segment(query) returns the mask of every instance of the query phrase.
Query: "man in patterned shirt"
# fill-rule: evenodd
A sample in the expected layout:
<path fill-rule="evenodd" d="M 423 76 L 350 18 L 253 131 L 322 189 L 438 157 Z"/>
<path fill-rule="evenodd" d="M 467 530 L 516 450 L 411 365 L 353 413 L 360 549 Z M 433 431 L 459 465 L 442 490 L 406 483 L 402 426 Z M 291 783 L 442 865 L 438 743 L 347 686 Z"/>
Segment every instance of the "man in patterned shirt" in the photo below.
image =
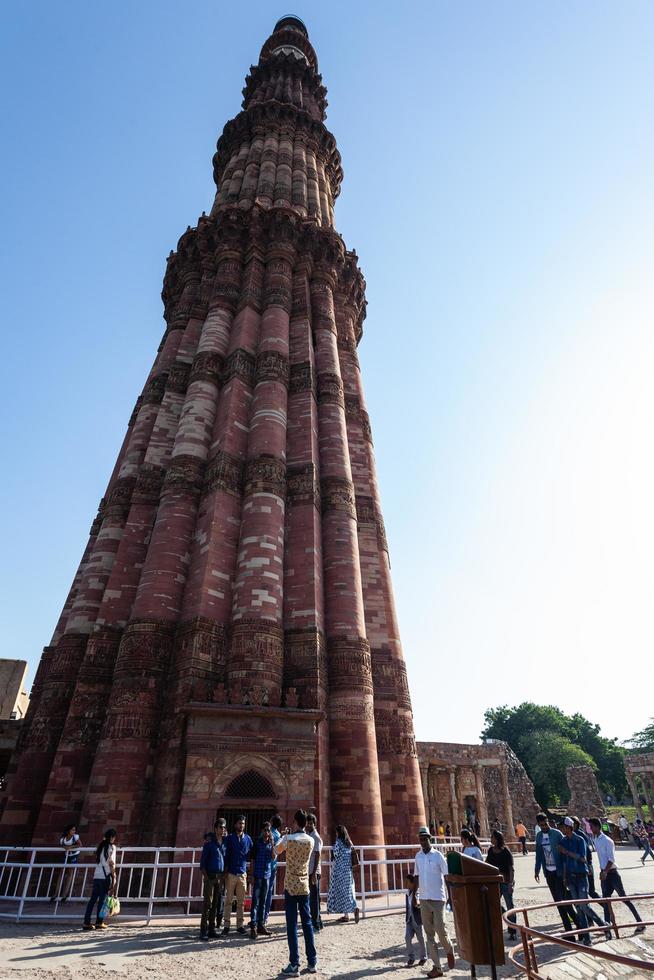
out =
<path fill-rule="evenodd" d="M 285 907 L 289 953 L 289 963 L 280 973 L 285 976 L 299 976 L 299 955 L 297 931 L 297 916 L 299 911 L 302 926 L 309 973 L 315 974 L 317 970 L 317 955 L 315 947 L 309 900 L 309 863 L 314 847 L 314 841 L 305 831 L 308 816 L 304 810 L 299 810 L 295 813 L 293 832 L 287 832 L 276 846 L 276 853 L 286 852 L 285 885 Z"/>

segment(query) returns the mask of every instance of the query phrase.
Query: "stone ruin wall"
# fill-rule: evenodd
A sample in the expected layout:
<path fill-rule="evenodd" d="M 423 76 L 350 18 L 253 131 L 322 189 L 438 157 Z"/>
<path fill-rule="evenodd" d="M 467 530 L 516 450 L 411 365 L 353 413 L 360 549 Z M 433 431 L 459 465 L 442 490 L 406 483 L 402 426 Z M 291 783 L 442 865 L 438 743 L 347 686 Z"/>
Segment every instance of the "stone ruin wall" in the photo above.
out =
<path fill-rule="evenodd" d="M 607 815 L 597 782 L 594 770 L 589 765 L 577 765 L 566 767 L 566 778 L 570 792 L 570 797 L 567 807 L 568 813 L 580 817 L 596 817 L 602 819 Z"/>
<path fill-rule="evenodd" d="M 496 743 L 484 747 L 487 749 L 496 747 L 498 755 L 508 768 L 508 781 L 513 813 L 514 823 L 522 819 L 531 835 L 535 822 L 535 817 L 541 808 L 535 798 L 533 784 L 520 760 L 507 743 Z M 484 771 L 484 788 L 486 796 L 489 820 L 503 822 L 504 806 L 500 771 L 498 767 L 487 766 Z"/>

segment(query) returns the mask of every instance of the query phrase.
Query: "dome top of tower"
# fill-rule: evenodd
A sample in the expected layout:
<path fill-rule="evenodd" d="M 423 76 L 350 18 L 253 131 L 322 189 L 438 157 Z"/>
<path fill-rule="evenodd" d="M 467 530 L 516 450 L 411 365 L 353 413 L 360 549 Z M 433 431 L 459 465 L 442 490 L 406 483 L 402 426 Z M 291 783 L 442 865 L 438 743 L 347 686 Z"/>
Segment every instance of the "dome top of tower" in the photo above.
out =
<path fill-rule="evenodd" d="M 308 31 L 303 21 L 295 15 L 286 15 L 279 19 L 275 25 L 274 32 L 276 32 L 284 27 L 301 32 L 304 36 L 308 38 Z"/>
<path fill-rule="evenodd" d="M 265 60 L 278 55 L 290 55 L 311 66 L 317 71 L 318 66 L 315 52 L 309 40 L 307 27 L 301 19 L 294 15 L 285 15 L 276 22 L 273 32 L 262 47 L 260 55 L 260 63 Z"/>

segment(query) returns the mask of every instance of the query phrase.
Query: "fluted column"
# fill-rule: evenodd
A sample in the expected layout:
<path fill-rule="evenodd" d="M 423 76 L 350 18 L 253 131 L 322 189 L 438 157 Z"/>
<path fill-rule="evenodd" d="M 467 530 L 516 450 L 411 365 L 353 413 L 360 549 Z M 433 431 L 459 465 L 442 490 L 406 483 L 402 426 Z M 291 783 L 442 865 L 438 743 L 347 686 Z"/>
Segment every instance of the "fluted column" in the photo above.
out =
<path fill-rule="evenodd" d="M 317 376 L 325 611 L 329 684 L 329 720 L 332 818 L 334 822 L 355 823 L 362 838 L 372 843 L 382 842 L 384 838 L 375 732 L 370 648 L 366 635 L 358 547 L 355 503 L 345 421 L 343 386 L 338 359 L 333 294 L 335 279 L 328 265 L 313 272 L 311 295 Z"/>
<path fill-rule="evenodd" d="M 97 833 L 108 818 L 120 829 L 123 840 L 134 844 L 141 838 L 145 807 L 152 777 L 152 748 L 160 720 L 162 684 L 169 666 L 175 625 L 179 617 L 202 481 L 217 407 L 219 385 L 214 377 L 207 378 L 201 370 L 207 354 L 224 357 L 228 345 L 232 316 L 228 310 L 216 309 L 208 315 L 202 328 L 153 531 L 130 619 L 120 643 L 113 680 L 112 695 L 103 732 L 95 758 L 84 810 L 90 833 Z M 221 250 L 217 263 L 216 279 L 229 281 L 240 274 L 240 256 L 228 246 Z"/>
<path fill-rule="evenodd" d="M 227 676 L 231 703 L 280 705 L 283 673 L 283 624 L 284 518 L 285 514 L 287 394 L 289 375 L 289 323 L 294 246 L 290 243 L 271 241 L 267 254 L 264 291 L 264 306 L 256 367 L 256 382 L 252 399 L 241 530 L 233 598 L 232 624 Z M 282 237 L 285 226 L 281 223 L 276 232 Z"/>
<path fill-rule="evenodd" d="M 251 239 L 246 249 L 242 280 L 235 279 L 236 266 L 231 280 L 225 279 L 225 265 L 217 281 L 211 309 L 237 310 L 233 320 L 226 356 L 208 352 L 195 367 L 202 376 L 222 385 L 211 438 L 195 529 L 190 546 L 190 557 L 181 611 L 175 637 L 171 665 L 166 681 L 162 717 L 155 755 L 152 799 L 157 799 L 157 806 L 149 810 L 145 831 L 148 842 L 176 840 L 178 808 L 183 785 L 185 761 L 185 709 L 191 701 L 225 701 L 227 647 L 242 509 L 243 480 L 260 329 L 263 264 L 259 243 Z"/>

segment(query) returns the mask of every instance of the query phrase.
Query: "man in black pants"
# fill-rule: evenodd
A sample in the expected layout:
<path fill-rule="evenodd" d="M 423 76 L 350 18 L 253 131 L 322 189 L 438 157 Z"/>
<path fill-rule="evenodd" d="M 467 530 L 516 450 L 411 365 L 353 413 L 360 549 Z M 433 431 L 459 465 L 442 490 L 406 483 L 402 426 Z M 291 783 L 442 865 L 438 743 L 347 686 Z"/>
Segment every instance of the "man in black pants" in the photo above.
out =
<path fill-rule="evenodd" d="M 590 823 L 600 867 L 600 879 L 603 898 L 609 898 L 615 891 L 621 897 L 626 896 L 619 872 L 615 863 L 615 849 L 613 841 L 602 831 L 600 819 L 590 818 Z M 626 900 L 624 903 L 631 912 L 638 925 L 635 930 L 635 934 L 642 933 L 646 930 L 639 914 L 632 902 Z M 604 906 L 605 919 L 610 922 L 610 906 L 608 902 Z"/>
<path fill-rule="evenodd" d="M 544 813 L 538 813 L 537 820 L 539 830 L 536 835 L 535 866 L 535 881 L 539 883 L 541 867 L 544 872 L 548 887 L 555 902 L 564 901 L 566 897 L 563 879 L 563 864 L 559 846 L 563 841 L 563 834 L 558 830 L 550 826 L 548 816 Z M 574 923 L 574 915 L 573 906 L 564 906 L 559 908 L 559 912 L 565 931 L 572 931 Z"/>
<path fill-rule="evenodd" d="M 320 903 L 321 857 L 323 842 L 317 830 L 316 817 L 312 812 L 307 814 L 306 832 L 313 840 L 314 846 L 309 865 L 310 899 L 310 909 L 314 932 L 322 930 L 323 926 L 321 918 Z"/>

